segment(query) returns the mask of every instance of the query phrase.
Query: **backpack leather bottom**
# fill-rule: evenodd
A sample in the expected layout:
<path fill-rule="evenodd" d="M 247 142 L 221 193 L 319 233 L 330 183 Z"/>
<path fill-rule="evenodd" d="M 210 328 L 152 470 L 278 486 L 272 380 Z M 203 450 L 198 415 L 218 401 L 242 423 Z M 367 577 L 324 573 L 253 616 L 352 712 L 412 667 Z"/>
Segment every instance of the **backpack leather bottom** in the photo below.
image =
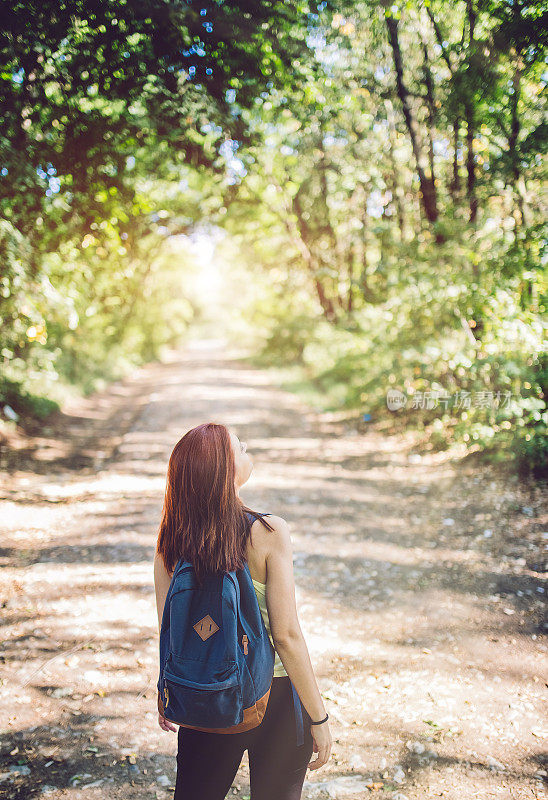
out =
<path fill-rule="evenodd" d="M 214 733 L 230 734 L 243 732 L 257 727 L 262 721 L 265 715 L 271 688 L 270 686 L 266 693 L 260 698 L 256 702 L 253 706 L 243 710 L 243 721 L 237 725 L 226 728 L 217 728 L 199 727 L 180 723 L 165 716 L 164 708 L 160 692 L 158 692 L 158 711 L 169 721 L 181 727 L 189 728 L 196 730 Z"/>

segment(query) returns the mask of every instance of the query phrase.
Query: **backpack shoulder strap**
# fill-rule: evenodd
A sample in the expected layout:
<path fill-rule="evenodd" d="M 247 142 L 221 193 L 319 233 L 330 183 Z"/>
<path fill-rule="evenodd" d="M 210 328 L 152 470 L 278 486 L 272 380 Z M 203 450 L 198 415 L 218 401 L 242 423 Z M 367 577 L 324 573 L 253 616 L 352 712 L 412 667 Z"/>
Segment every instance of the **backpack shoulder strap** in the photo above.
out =
<path fill-rule="evenodd" d="M 246 516 L 249 518 L 252 524 L 257 519 L 263 519 L 261 518 L 269 515 L 268 511 L 264 513 L 259 512 L 255 512 L 245 511 Z"/>

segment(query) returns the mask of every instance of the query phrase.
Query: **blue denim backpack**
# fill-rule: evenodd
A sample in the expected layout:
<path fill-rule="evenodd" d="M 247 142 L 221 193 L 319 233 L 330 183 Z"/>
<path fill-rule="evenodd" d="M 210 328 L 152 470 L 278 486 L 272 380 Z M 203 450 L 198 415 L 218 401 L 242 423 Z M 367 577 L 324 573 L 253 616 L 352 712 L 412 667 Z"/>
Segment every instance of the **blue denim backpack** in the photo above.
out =
<path fill-rule="evenodd" d="M 175 567 L 166 598 L 160 632 L 160 673 L 158 683 L 158 710 L 170 721 L 183 727 L 218 733 L 238 733 L 257 727 L 264 717 L 272 684 L 275 652 L 263 620 L 247 563 L 243 569 L 215 575 L 206 575 L 200 587 L 191 563 L 181 559 Z M 294 702 L 297 746 L 304 743 L 302 707 L 300 699 L 291 681 Z"/>

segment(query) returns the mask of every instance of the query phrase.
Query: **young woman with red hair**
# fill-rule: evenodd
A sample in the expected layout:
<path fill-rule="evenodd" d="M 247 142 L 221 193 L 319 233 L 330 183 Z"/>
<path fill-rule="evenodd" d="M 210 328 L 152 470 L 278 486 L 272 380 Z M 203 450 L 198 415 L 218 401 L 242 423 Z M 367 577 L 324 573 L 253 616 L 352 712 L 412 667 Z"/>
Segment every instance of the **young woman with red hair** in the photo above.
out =
<path fill-rule="evenodd" d="M 199 581 L 202 575 L 242 569 L 247 562 L 265 625 L 275 650 L 274 674 L 265 715 L 260 725 L 244 732 L 229 734 L 209 732 L 178 726 L 177 774 L 174 800 L 224 800 L 238 770 L 244 751 L 248 750 L 252 800 L 300 800 L 307 768 L 316 769 L 328 762 L 332 743 L 326 714 L 296 610 L 291 541 L 288 525 L 282 517 L 255 512 L 245 506 L 239 496 L 240 487 L 249 479 L 253 465 L 244 443 L 224 425 L 207 422 L 188 431 L 176 445 L 170 457 L 165 498 L 154 563 L 154 575 L 159 627 L 173 570 L 181 558 L 192 563 Z M 291 681 L 298 693 L 304 710 L 304 745 L 297 747 Z M 159 712 L 158 723 L 163 730 L 177 732 L 177 728 Z M 245 512 L 254 518 L 252 525 Z M 313 751 L 319 755 L 310 761 Z"/>

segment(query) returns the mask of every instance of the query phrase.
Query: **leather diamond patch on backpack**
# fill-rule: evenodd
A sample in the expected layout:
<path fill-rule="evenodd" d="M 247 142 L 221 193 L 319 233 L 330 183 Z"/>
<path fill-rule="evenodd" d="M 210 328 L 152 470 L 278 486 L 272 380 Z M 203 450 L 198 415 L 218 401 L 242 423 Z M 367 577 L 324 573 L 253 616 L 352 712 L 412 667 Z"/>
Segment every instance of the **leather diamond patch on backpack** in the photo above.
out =
<path fill-rule="evenodd" d="M 211 617 L 209 614 L 208 614 L 197 623 L 193 626 L 196 631 L 203 641 L 207 640 L 211 636 L 217 631 L 219 630 L 219 627 Z"/>

